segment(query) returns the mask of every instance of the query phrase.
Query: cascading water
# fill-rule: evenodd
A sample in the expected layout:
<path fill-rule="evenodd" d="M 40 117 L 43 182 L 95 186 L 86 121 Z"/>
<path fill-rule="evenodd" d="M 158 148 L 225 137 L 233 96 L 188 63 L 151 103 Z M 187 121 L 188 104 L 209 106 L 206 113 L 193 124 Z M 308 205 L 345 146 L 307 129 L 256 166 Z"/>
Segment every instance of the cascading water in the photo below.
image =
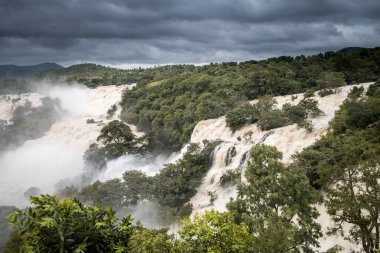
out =
<path fill-rule="evenodd" d="M 80 87 L 70 92 L 61 87 L 48 90 L 39 94 L 25 94 L 0 97 L 0 119 L 9 120 L 12 111 L 17 105 L 21 105 L 29 99 L 34 107 L 39 105 L 41 97 L 45 96 L 58 97 L 62 103 L 62 107 L 69 112 L 52 127 L 42 138 L 26 142 L 22 147 L 4 154 L 0 157 L 0 205 L 25 205 L 26 201 L 23 194 L 29 187 L 38 187 L 44 192 L 53 192 L 55 183 L 62 179 L 78 176 L 83 170 L 83 163 L 82 156 L 87 146 L 95 141 L 101 128 L 107 121 L 118 118 L 118 113 L 111 119 L 107 119 L 106 113 L 109 108 L 120 101 L 122 90 L 129 86 L 105 86 L 94 89 Z M 313 97 L 318 103 L 324 115 L 312 119 L 313 129 L 310 133 L 303 129 L 299 129 L 295 124 L 267 131 L 261 131 L 255 124 L 246 126 L 233 133 L 226 125 L 224 117 L 200 121 L 193 131 L 190 142 L 198 143 L 203 147 L 203 140 L 214 141 L 222 141 L 215 149 L 213 155 L 213 163 L 194 197 L 190 201 L 194 209 L 193 213 L 211 209 L 222 211 L 226 210 L 226 204 L 231 197 L 235 197 L 237 192 L 235 186 L 221 187 L 220 178 L 227 170 L 239 168 L 243 173 L 250 156 L 249 151 L 254 144 L 262 143 L 277 147 L 283 154 L 283 163 L 289 163 L 293 154 L 312 144 L 327 131 L 328 123 L 334 116 L 335 112 L 343 102 L 353 86 L 343 86 L 338 93 L 323 97 Z M 153 175 L 167 163 L 173 162 L 182 156 L 188 148 L 184 147 L 181 152 L 166 156 L 160 156 L 145 160 L 138 157 L 127 155 L 108 162 L 105 169 L 93 179 L 105 180 L 121 176 L 126 170 L 135 169 L 143 171 L 149 175 Z M 328 236 L 321 240 L 321 251 L 338 243 L 350 249 L 355 249 L 355 245 L 351 245 L 339 237 Z M 303 94 L 297 94 L 297 98 L 292 100 L 292 96 L 276 97 L 278 108 L 287 103 L 296 104 L 303 98 Z M 324 231 L 331 222 L 322 205 L 317 207 L 321 212 L 320 220 Z M 171 231 L 179 230 L 180 226 L 173 224 Z M 136 135 L 142 135 L 135 128 L 131 126 Z M 371 84 L 361 84 L 365 89 Z M 93 119 L 94 123 L 88 124 L 88 119 Z"/>
<path fill-rule="evenodd" d="M 88 145 L 96 140 L 100 130 L 106 122 L 118 117 L 107 119 L 107 110 L 113 105 L 120 101 L 122 92 L 125 88 L 132 87 L 127 85 L 117 86 L 103 86 L 92 90 L 81 85 L 60 86 L 43 89 L 38 93 L 4 96 L 0 97 L 1 113 L 1 119 L 6 120 L 11 118 L 12 110 L 28 101 L 34 106 L 38 106 L 42 97 L 47 96 L 60 99 L 63 108 L 66 112 L 41 138 L 27 141 L 20 147 L 4 152 L 0 158 L 0 205 L 15 205 L 22 206 L 28 203 L 23 193 L 31 187 L 38 187 L 42 193 L 53 193 L 55 184 L 60 180 L 77 177 L 83 172 L 83 161 L 82 156 Z M 88 119 L 93 119 L 95 123 L 87 123 Z"/>
<path fill-rule="evenodd" d="M 296 124 L 283 127 L 267 131 L 262 131 L 254 124 L 246 126 L 233 133 L 226 125 L 224 116 L 219 118 L 200 121 L 196 126 L 191 137 L 191 142 L 197 143 L 201 144 L 203 140 L 218 140 L 223 142 L 215 149 L 213 164 L 204 179 L 196 194 L 190 201 L 193 206 L 193 215 L 197 212 L 213 209 L 220 211 L 226 211 L 226 205 L 230 199 L 236 196 L 236 191 L 235 187 L 222 188 L 220 184 L 220 178 L 226 170 L 230 169 L 241 168 L 243 172 L 249 158 L 249 151 L 253 145 L 261 143 L 277 147 L 277 149 L 283 153 L 283 162 L 287 163 L 291 162 L 291 156 L 297 152 L 301 151 L 306 147 L 311 145 L 327 131 L 329 121 L 333 118 L 336 111 L 346 98 L 350 91 L 355 85 L 341 87 L 338 93 L 323 97 L 316 96 L 312 98 L 318 101 L 318 105 L 324 114 L 316 118 L 312 119 L 313 129 L 311 132 L 298 128 Z M 328 236 L 320 240 L 321 246 L 321 250 L 325 250 L 333 246 L 338 242 L 348 249 L 355 249 L 357 246 L 344 241 L 342 237 Z M 286 103 L 296 104 L 303 98 L 303 94 L 296 94 L 297 98 L 292 100 L 290 95 L 286 96 L 276 97 L 277 105 L 279 109 Z M 327 226 L 332 223 L 323 206 L 317 207 L 321 212 L 319 220 L 323 221 L 322 231 L 327 231 Z M 233 157 L 228 157 L 228 164 L 225 159 L 233 146 L 236 153 Z M 366 89 L 371 83 L 359 84 Z M 210 192 L 215 194 L 211 200 L 210 196 Z M 251 101 L 252 104 L 257 101 Z"/>

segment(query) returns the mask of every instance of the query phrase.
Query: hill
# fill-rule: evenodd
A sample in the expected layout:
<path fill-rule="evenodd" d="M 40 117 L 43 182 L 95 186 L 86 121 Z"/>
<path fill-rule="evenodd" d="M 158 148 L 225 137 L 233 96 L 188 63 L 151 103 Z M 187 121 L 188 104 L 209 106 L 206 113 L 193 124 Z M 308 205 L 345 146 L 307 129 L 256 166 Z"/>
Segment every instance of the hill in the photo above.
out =
<path fill-rule="evenodd" d="M 367 51 L 371 49 L 371 48 L 355 47 L 345 47 L 347 48 L 343 48 L 337 51 L 338 54 L 350 53 L 355 52 Z"/>
<path fill-rule="evenodd" d="M 6 65 L 0 65 L 0 78 L 3 79 L 11 79 L 27 77 L 46 71 L 53 70 L 55 70 L 63 68 L 62 66 L 55 63 L 42 63 L 40 64 L 28 66 Z"/>

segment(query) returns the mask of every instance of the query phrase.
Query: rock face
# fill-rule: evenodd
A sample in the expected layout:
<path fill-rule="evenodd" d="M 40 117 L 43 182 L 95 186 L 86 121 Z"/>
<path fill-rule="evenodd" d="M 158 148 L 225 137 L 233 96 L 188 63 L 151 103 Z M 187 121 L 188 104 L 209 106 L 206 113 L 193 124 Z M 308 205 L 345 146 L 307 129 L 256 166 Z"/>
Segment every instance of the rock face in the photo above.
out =
<path fill-rule="evenodd" d="M 224 188 L 220 186 L 220 178 L 226 170 L 230 169 L 241 168 L 243 172 L 249 158 L 249 151 L 253 145 L 261 143 L 277 147 L 277 149 L 283 153 L 283 163 L 291 163 L 291 156 L 297 152 L 301 152 L 304 148 L 312 144 L 327 131 L 329 121 L 333 118 L 336 111 L 346 98 L 351 89 L 355 86 L 362 86 L 366 89 L 371 83 L 365 83 L 358 85 L 353 85 L 342 87 L 338 93 L 323 97 L 316 96 L 312 98 L 318 101 L 319 108 L 323 111 L 323 115 L 316 118 L 312 119 L 313 129 L 311 132 L 298 128 L 296 124 L 291 125 L 266 131 L 262 131 L 254 124 L 245 126 L 236 132 L 232 132 L 226 125 L 224 116 L 219 118 L 200 121 L 194 129 L 191 138 L 191 142 L 202 144 L 202 140 L 219 140 L 223 142 L 215 149 L 213 165 L 205 177 L 201 186 L 197 189 L 197 193 L 190 201 L 194 209 L 193 213 L 213 209 L 224 211 L 226 210 L 226 204 L 230 198 L 236 196 L 236 191 L 235 187 Z M 338 243 L 348 249 L 354 249 L 357 247 L 348 243 L 340 237 L 326 237 L 321 240 L 321 251 L 325 250 L 333 246 Z M 279 109 L 286 103 L 296 104 L 303 98 L 303 94 L 297 94 L 297 98 L 292 101 L 291 96 L 286 96 L 276 97 Z M 321 211 L 320 219 L 324 233 L 331 222 L 323 206 L 317 208 Z M 211 202 L 208 192 L 216 192 L 216 199 Z"/>

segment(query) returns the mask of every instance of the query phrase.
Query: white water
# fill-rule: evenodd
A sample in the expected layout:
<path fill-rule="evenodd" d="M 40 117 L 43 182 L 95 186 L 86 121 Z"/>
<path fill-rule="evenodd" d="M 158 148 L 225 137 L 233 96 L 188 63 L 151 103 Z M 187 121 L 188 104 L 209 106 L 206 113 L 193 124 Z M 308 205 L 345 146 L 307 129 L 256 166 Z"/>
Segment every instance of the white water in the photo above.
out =
<path fill-rule="evenodd" d="M 41 105 L 41 101 L 42 95 L 37 93 L 24 93 L 26 94 L 12 95 L 14 94 L 8 95 L 0 95 L 0 120 L 3 120 L 8 121 L 11 119 L 12 113 L 18 106 L 24 106 L 27 101 L 29 101 L 30 102 L 32 107 L 36 107 Z"/>
<path fill-rule="evenodd" d="M 223 142 L 215 149 L 213 164 L 204 179 L 196 194 L 190 201 L 194 208 L 193 213 L 213 209 L 220 211 L 226 211 L 226 203 L 237 195 L 235 187 L 225 188 L 221 187 L 219 182 L 221 177 L 226 170 L 238 168 L 244 169 L 244 161 L 243 157 L 245 153 L 249 151 L 253 145 L 260 143 L 277 147 L 277 149 L 283 153 L 283 162 L 287 163 L 291 162 L 291 156 L 297 152 L 301 151 L 306 147 L 312 144 L 327 131 L 329 121 L 334 117 L 335 112 L 343 102 L 354 85 L 342 87 L 338 93 L 323 97 L 316 96 L 312 98 L 317 100 L 319 108 L 323 111 L 324 115 L 312 119 L 313 127 L 312 132 L 308 132 L 304 129 L 299 129 L 296 124 L 283 127 L 267 131 L 263 131 L 259 130 L 256 124 L 248 125 L 233 133 L 226 125 L 224 116 L 220 118 L 200 121 L 196 126 L 191 137 L 191 142 L 202 144 L 202 140 L 220 140 Z M 343 238 L 335 236 L 329 236 L 320 240 L 322 252 L 338 243 L 345 247 L 348 253 L 349 249 L 355 249 L 358 247 L 343 240 Z M 279 109 L 284 103 L 297 103 L 303 98 L 303 94 L 297 94 L 297 98 L 293 102 L 290 95 L 286 96 L 276 97 Z M 318 207 L 322 213 L 319 219 L 321 221 L 323 232 L 327 231 L 327 227 L 332 224 L 330 218 L 326 213 L 324 207 Z M 235 146 L 236 153 L 230 164 L 226 165 L 225 161 L 228 149 Z M 216 198 L 212 204 L 208 192 L 216 192 Z M 370 83 L 360 84 L 367 89 Z M 240 142 L 237 137 L 241 138 Z"/>
<path fill-rule="evenodd" d="M 38 93 L 20 95 L 21 100 L 14 104 L 3 96 L 0 98 L 1 112 L 0 117 L 6 120 L 10 119 L 12 111 L 18 105 L 23 104 L 27 100 L 31 100 L 33 106 L 38 106 L 40 97 L 47 96 L 60 99 L 63 109 L 68 111 L 59 121 L 52 125 L 51 129 L 41 138 L 25 142 L 21 147 L 4 153 L 0 158 L 0 205 L 15 205 L 22 206 L 28 204 L 23 194 L 29 187 L 37 187 L 41 189 L 41 193 L 53 193 L 55 184 L 61 180 L 68 178 L 75 178 L 83 172 L 83 162 L 82 155 L 89 145 L 95 141 L 103 125 L 111 119 L 106 119 L 107 110 L 113 105 L 119 102 L 121 98 L 122 90 L 130 86 L 106 86 L 90 89 L 80 85 L 69 85 L 49 88 L 45 88 Z M 86 119 L 94 119 L 97 123 L 87 124 Z"/>
<path fill-rule="evenodd" d="M 103 125 L 107 122 L 106 111 L 114 104 L 120 102 L 121 92 L 127 86 L 105 86 L 93 90 L 83 87 L 77 87 L 71 89 L 59 87 L 38 93 L 20 95 L 21 100 L 15 103 L 1 95 L 0 100 L 0 119 L 9 120 L 12 111 L 16 106 L 25 103 L 26 99 L 30 100 L 33 106 L 39 106 L 41 94 L 60 98 L 62 105 L 69 113 L 52 127 L 42 138 L 27 142 L 21 147 L 0 157 L 0 205 L 25 205 L 26 201 L 23 194 L 30 186 L 39 187 L 43 192 L 52 193 L 54 189 L 54 184 L 63 179 L 80 175 L 83 170 L 83 163 L 82 156 L 88 145 L 95 141 Z M 229 199 L 236 196 L 236 191 L 235 187 L 221 188 L 219 182 L 221 175 L 228 169 L 239 168 L 243 171 L 246 160 L 242 158 L 254 144 L 261 143 L 276 146 L 283 154 L 283 162 L 289 163 L 293 154 L 312 144 L 327 131 L 328 123 L 333 117 L 335 112 L 342 103 L 353 86 L 345 86 L 339 93 L 327 96 L 322 98 L 318 96 L 314 97 L 319 103 L 319 107 L 325 114 L 312 120 L 314 129 L 310 133 L 303 129 L 299 129 L 296 125 L 292 125 L 268 131 L 260 131 L 256 125 L 248 125 L 234 133 L 225 125 L 225 117 L 201 121 L 196 126 L 191 137 L 191 142 L 202 144 L 202 140 L 221 140 L 222 142 L 215 150 L 213 164 L 204 179 L 195 196 L 190 200 L 196 212 L 212 209 L 222 211 L 226 210 L 225 206 Z M 181 157 L 187 147 L 184 147 L 180 153 L 176 153 L 169 156 L 159 156 L 146 161 L 136 157 L 127 155 L 108 162 L 105 170 L 98 175 L 97 179 L 104 180 L 121 176 L 126 170 L 137 169 L 153 176 L 164 164 L 172 162 Z M 347 251 L 358 248 L 339 237 L 329 236 L 321 240 L 321 251 L 337 244 L 345 246 Z M 321 215 L 318 220 L 323 226 L 323 232 L 332 224 L 322 205 L 320 207 Z M 296 100 L 291 101 L 291 96 L 276 97 L 279 107 L 288 102 L 295 104 L 304 97 L 299 93 Z M 236 153 L 227 166 L 225 162 L 228 151 L 231 147 L 235 147 Z M 210 202 L 209 192 L 214 192 L 216 196 L 214 203 Z M 97 124 L 87 124 L 86 119 L 94 119 Z M 173 231 L 180 228 L 174 224 Z M 143 133 L 137 133 L 135 128 L 131 126 L 138 136 Z M 362 84 L 366 89 L 369 84 Z"/>
<path fill-rule="evenodd" d="M 150 158 L 142 158 L 138 156 L 129 155 L 125 155 L 118 158 L 114 160 L 108 161 L 105 170 L 101 172 L 98 176 L 99 180 L 103 181 L 114 178 L 121 178 L 124 172 L 130 170 L 139 170 L 143 172 L 149 176 L 154 176 L 160 169 L 164 167 L 165 164 L 175 162 L 179 158 L 181 154 L 179 153 L 174 153 L 170 155 L 160 155 Z"/>

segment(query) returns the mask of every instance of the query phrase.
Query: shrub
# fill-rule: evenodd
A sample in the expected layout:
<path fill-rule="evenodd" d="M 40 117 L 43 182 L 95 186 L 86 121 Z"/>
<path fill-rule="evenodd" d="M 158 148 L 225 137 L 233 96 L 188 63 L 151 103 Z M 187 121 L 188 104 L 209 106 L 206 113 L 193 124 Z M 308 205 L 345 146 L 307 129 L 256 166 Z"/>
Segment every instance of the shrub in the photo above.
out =
<path fill-rule="evenodd" d="M 324 97 L 335 93 L 336 92 L 332 89 L 323 89 L 319 91 L 318 94 L 320 97 Z"/>
<path fill-rule="evenodd" d="M 235 131 L 239 129 L 246 124 L 252 124 L 257 122 L 259 117 L 258 112 L 258 111 L 255 106 L 253 106 L 247 103 L 237 107 L 227 113 L 226 117 L 226 121 L 228 128 L 229 126 L 232 131 Z"/>
<path fill-rule="evenodd" d="M 277 109 L 276 110 L 272 110 L 263 112 L 260 114 L 260 119 L 257 123 L 260 129 L 264 131 L 276 128 L 281 127 L 285 125 L 287 120 L 282 111 Z"/>
<path fill-rule="evenodd" d="M 371 85 L 369 87 L 366 94 L 368 96 L 380 98 L 380 78 L 378 81 Z"/>
<path fill-rule="evenodd" d="M 310 89 L 309 89 L 307 90 L 306 90 L 304 94 L 304 98 L 307 98 L 315 96 L 314 95 L 314 90 Z"/>
<path fill-rule="evenodd" d="M 92 119 L 87 119 L 86 122 L 88 124 L 92 124 L 96 123 L 94 119 L 90 118 Z"/>
<path fill-rule="evenodd" d="M 236 168 L 238 169 L 232 169 L 226 170 L 223 174 L 220 179 L 220 185 L 223 187 L 227 187 L 229 186 L 238 184 L 241 180 L 241 173 L 240 169 Z"/>

